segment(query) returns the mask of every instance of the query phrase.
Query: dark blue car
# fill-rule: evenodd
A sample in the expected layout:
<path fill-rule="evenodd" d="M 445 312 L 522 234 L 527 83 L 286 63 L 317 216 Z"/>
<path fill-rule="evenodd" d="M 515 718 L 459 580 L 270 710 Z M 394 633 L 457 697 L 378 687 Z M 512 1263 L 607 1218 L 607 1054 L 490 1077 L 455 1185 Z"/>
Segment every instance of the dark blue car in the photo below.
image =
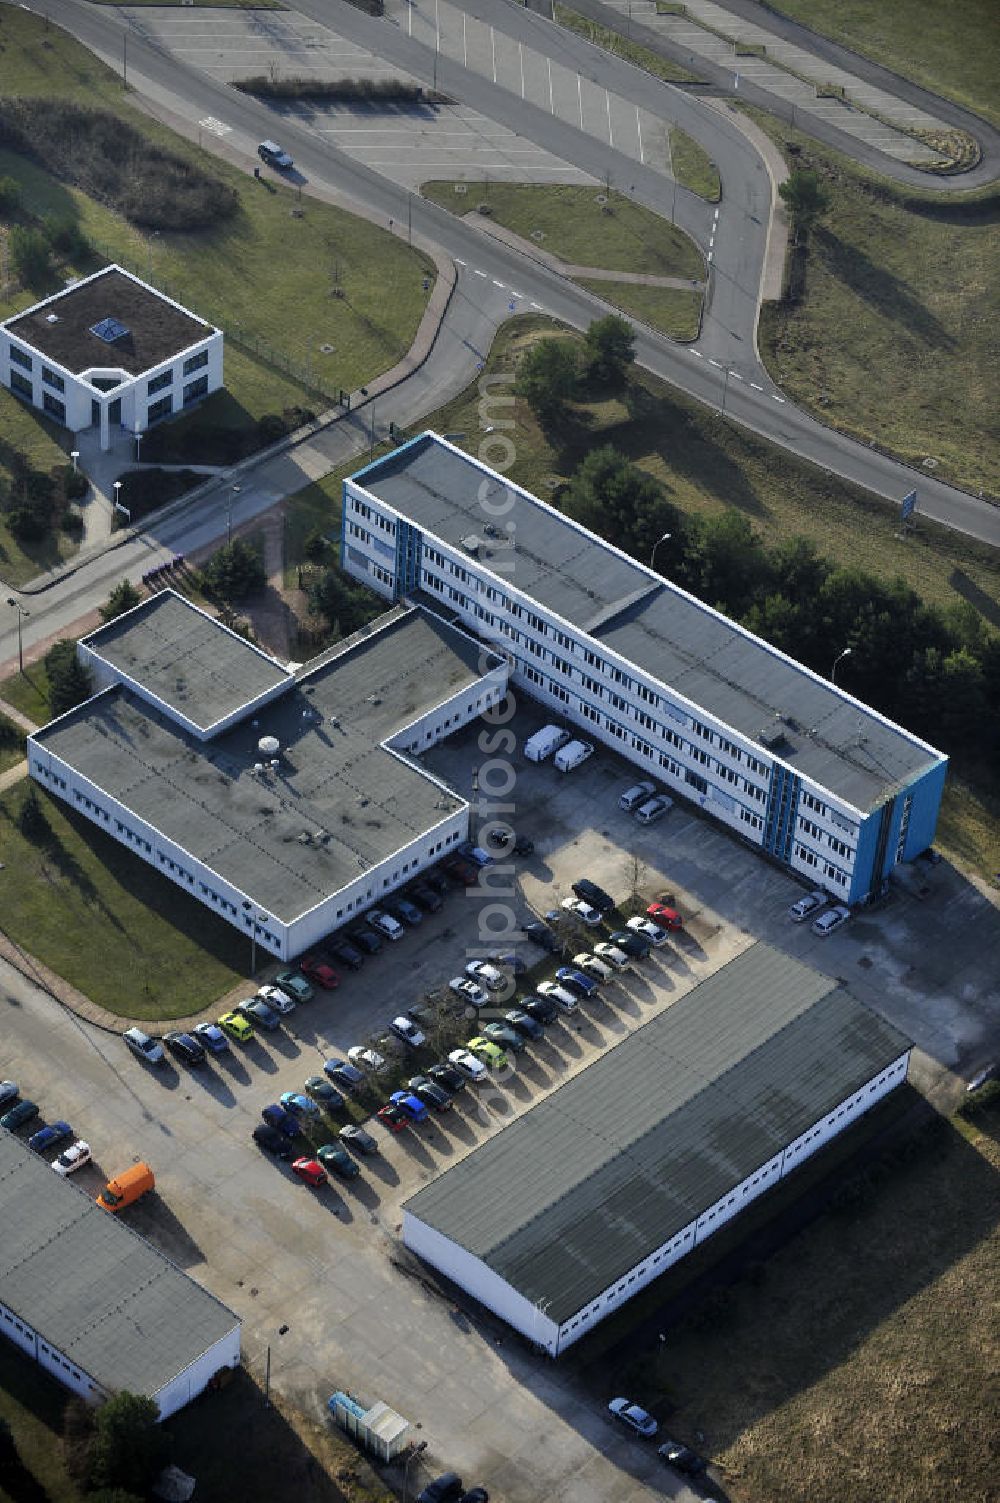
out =
<path fill-rule="evenodd" d="M 58 1121 L 44 1126 L 32 1135 L 28 1140 L 28 1146 L 37 1152 L 41 1152 L 73 1135 L 70 1124 L 64 1121 Z"/>
<path fill-rule="evenodd" d="M 277 1104 L 269 1104 L 262 1109 L 261 1116 L 265 1123 L 281 1132 L 290 1138 L 298 1137 L 299 1131 L 299 1124 L 296 1118 Z"/>
<path fill-rule="evenodd" d="M 591 997 L 598 989 L 598 984 L 596 980 L 582 971 L 572 967 L 562 966 L 557 969 L 556 977 L 559 982 L 581 997 Z"/>

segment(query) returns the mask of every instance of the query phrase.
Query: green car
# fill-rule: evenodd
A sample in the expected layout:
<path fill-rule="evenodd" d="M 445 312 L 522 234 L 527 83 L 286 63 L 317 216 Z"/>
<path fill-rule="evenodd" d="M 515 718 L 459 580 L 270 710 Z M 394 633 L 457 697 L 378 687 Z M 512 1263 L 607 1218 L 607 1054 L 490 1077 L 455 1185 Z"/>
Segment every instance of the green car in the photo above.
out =
<path fill-rule="evenodd" d="M 39 1115 L 39 1107 L 29 1100 L 21 1100 L 0 1117 L 0 1127 L 13 1131 L 19 1128 Z"/>
<path fill-rule="evenodd" d="M 304 1002 L 313 998 L 314 994 L 313 987 L 297 969 L 287 968 L 278 973 L 274 978 L 274 983 L 290 996 L 295 1002 Z"/>
<path fill-rule="evenodd" d="M 360 1174 L 360 1167 L 351 1155 L 343 1147 L 332 1144 L 327 1144 L 318 1149 L 316 1157 L 326 1170 L 345 1179 L 352 1179 Z"/>
<path fill-rule="evenodd" d="M 477 1036 L 468 1041 L 467 1048 L 491 1069 L 498 1070 L 505 1068 L 508 1063 L 508 1058 L 504 1050 L 483 1036 Z"/>
<path fill-rule="evenodd" d="M 245 1043 L 251 1041 L 254 1037 L 254 1030 L 252 1025 L 242 1014 L 231 1011 L 219 1018 L 218 1025 L 227 1035 L 238 1042 Z"/>

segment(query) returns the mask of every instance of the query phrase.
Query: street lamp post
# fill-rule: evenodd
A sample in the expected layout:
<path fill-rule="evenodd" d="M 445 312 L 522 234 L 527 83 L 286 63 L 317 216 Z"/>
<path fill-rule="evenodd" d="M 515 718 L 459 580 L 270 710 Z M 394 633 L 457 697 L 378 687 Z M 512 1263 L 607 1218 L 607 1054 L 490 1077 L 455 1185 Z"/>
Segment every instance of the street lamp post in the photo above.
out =
<path fill-rule="evenodd" d="M 243 907 L 250 922 L 251 928 L 251 978 L 255 977 L 256 967 L 256 927 L 259 922 L 267 922 L 269 918 L 268 914 L 262 911 L 253 910 L 253 905 L 248 901 L 244 901 Z"/>
<path fill-rule="evenodd" d="M 80 455 L 80 451 L 74 450 L 69 452 L 72 461 L 74 474 L 78 473 L 78 462 Z"/>
<path fill-rule="evenodd" d="M 239 496 L 241 489 L 240 484 L 232 484 L 231 491 L 228 499 L 227 514 L 227 543 L 230 547 L 232 543 L 232 525 L 233 507 L 235 499 Z"/>
<path fill-rule="evenodd" d="M 406 1461 L 404 1469 L 404 1485 L 402 1499 L 402 1503 L 407 1503 L 408 1495 L 408 1485 L 409 1469 L 413 1462 L 417 1457 L 425 1452 L 428 1447 L 428 1441 L 421 1441 L 412 1449 Z"/>
<path fill-rule="evenodd" d="M 117 512 L 123 509 L 120 500 L 120 494 L 122 487 L 122 483 L 119 479 L 114 482 L 114 509 Z"/>
<path fill-rule="evenodd" d="M 23 649 L 22 626 L 23 619 L 29 616 L 30 612 L 16 601 L 15 597 L 8 597 L 7 603 L 17 611 L 18 652 L 19 672 L 23 675 Z"/>
<path fill-rule="evenodd" d="M 851 647 L 846 647 L 837 657 L 834 661 L 831 671 L 831 683 L 835 685 L 835 677 L 837 668 L 840 662 L 845 658 L 851 655 L 852 651 Z"/>
<path fill-rule="evenodd" d="M 140 446 L 143 435 L 138 425 L 134 429 L 134 434 L 136 446 L 136 454 L 135 461 L 138 466 L 140 460 Z"/>
<path fill-rule="evenodd" d="M 654 567 L 656 552 L 660 545 L 670 539 L 672 535 L 670 532 L 666 532 L 659 538 L 653 546 L 650 559 L 650 569 Z"/>

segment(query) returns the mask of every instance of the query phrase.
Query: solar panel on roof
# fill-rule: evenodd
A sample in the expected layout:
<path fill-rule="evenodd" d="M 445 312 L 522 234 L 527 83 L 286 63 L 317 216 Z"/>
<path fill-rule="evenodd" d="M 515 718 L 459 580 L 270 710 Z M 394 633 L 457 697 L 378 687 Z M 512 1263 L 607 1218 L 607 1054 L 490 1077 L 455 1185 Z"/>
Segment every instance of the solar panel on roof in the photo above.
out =
<path fill-rule="evenodd" d="M 106 343 L 110 344 L 115 342 L 129 333 L 129 328 L 113 317 L 107 317 L 91 327 L 90 331 Z"/>

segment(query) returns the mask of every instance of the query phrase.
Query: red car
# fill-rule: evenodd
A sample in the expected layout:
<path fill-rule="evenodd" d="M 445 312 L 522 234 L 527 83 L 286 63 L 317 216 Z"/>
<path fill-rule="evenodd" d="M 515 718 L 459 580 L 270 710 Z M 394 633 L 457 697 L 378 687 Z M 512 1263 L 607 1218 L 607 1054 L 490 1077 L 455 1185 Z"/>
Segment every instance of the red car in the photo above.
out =
<path fill-rule="evenodd" d="M 340 983 L 340 976 L 336 970 L 317 955 L 311 954 L 302 958 L 299 962 L 299 968 L 308 979 L 326 989 L 335 989 Z"/>
<path fill-rule="evenodd" d="M 390 1102 L 380 1108 L 376 1114 L 379 1121 L 392 1133 L 398 1133 L 408 1126 L 409 1119 L 406 1113 L 395 1103 Z"/>
<path fill-rule="evenodd" d="M 669 930 L 677 930 L 683 928 L 683 918 L 677 910 L 661 903 L 651 903 L 646 910 L 646 915 L 662 928 Z"/>
<path fill-rule="evenodd" d="M 442 870 L 455 880 L 467 886 L 475 885 L 478 880 L 479 868 L 454 853 L 443 858 L 439 864 Z"/>
<path fill-rule="evenodd" d="M 293 1161 L 291 1168 L 295 1175 L 314 1188 L 318 1188 L 327 1183 L 327 1176 L 323 1166 L 314 1158 L 302 1157 Z"/>

